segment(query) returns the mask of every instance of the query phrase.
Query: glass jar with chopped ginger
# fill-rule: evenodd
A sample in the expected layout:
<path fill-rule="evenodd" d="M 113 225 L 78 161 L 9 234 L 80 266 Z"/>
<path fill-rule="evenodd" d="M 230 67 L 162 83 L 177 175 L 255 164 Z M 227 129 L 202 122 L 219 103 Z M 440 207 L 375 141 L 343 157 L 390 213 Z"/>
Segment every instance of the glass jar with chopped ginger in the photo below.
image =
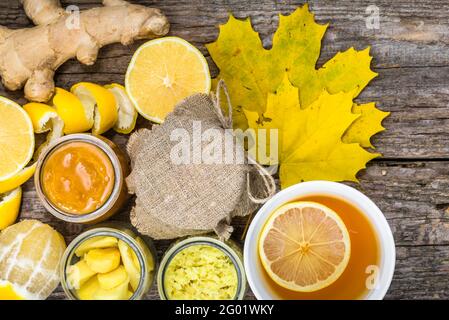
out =
<path fill-rule="evenodd" d="M 61 285 L 68 299 L 73 300 L 140 300 L 145 298 L 153 283 L 157 265 L 157 255 L 152 240 L 147 237 L 141 236 L 129 225 L 116 222 L 108 222 L 94 226 L 77 236 L 68 246 L 61 260 L 60 267 L 60 275 Z"/>
<path fill-rule="evenodd" d="M 231 241 L 224 242 L 213 236 L 194 236 L 186 238 L 174 243 L 165 253 L 158 270 L 157 281 L 160 298 L 166 300 L 242 300 L 246 293 L 247 286 L 241 251 L 237 244 Z"/>
<path fill-rule="evenodd" d="M 35 177 L 35 184 L 37 193 L 45 208 L 56 217 L 68 222 L 81 223 L 93 223 L 105 220 L 118 211 L 123 204 L 127 197 L 126 185 L 124 180 L 129 172 L 129 167 L 125 156 L 115 144 L 103 137 L 86 134 L 72 134 L 61 138 L 47 148 L 39 157 Z"/>

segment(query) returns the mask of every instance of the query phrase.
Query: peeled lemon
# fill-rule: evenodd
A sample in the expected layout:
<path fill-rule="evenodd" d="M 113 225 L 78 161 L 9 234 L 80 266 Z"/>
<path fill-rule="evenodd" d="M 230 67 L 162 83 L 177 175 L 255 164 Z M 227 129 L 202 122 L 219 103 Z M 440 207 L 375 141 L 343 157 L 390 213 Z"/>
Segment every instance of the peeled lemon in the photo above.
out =
<path fill-rule="evenodd" d="M 16 220 L 18 216 L 21 202 L 22 192 L 21 188 L 19 187 L 7 193 L 0 194 L 0 231 L 8 227 L 13 224 Z"/>
<path fill-rule="evenodd" d="M 93 118 L 94 110 L 93 106 L 84 104 L 72 93 L 60 88 L 56 88 L 52 103 L 58 114 L 64 123 L 64 133 L 68 134 L 84 132 L 90 130 L 93 126 L 94 122 Z"/>
<path fill-rule="evenodd" d="M 24 299 L 33 299 L 40 300 L 45 299 L 52 293 L 59 283 L 59 276 L 58 269 L 61 258 L 66 247 L 64 239 L 61 235 L 51 227 L 36 220 L 24 220 L 3 230 L 0 235 L 0 278 L 5 285 L 0 286 L 0 299 L 2 298 L 2 294 L 10 296 L 12 291 L 18 296 Z"/>
<path fill-rule="evenodd" d="M 163 122 L 166 117 L 174 108 L 180 102 L 185 98 L 196 93 L 209 93 L 211 84 L 209 68 L 206 60 L 199 50 L 183 39 L 176 37 L 166 37 L 145 42 L 135 53 L 128 67 L 125 80 L 125 86 L 129 96 L 139 113 L 147 119 L 159 123 Z"/>
<path fill-rule="evenodd" d="M 86 109 L 94 110 L 94 122 L 92 132 L 93 133 L 98 135 L 103 133 L 114 127 L 118 118 L 118 114 L 115 97 L 109 90 L 97 84 L 86 82 L 76 83 L 71 89 L 71 92 L 77 96 Z"/>
<path fill-rule="evenodd" d="M 23 108 L 14 102 L 1 96 L 0 99 L 0 182 L 6 181 L 14 176 L 22 170 L 26 166 L 33 156 L 35 142 L 33 129 L 33 125 L 30 118 Z"/>
<path fill-rule="evenodd" d="M 137 116 L 137 111 L 134 106 L 127 93 L 125 87 L 119 84 L 114 83 L 109 85 L 105 85 L 105 88 L 109 90 L 113 94 L 115 98 L 118 111 L 118 118 L 116 123 L 114 126 L 114 130 L 119 133 L 125 134 L 129 134 L 134 128 L 136 124 Z"/>
<path fill-rule="evenodd" d="M 6 180 L 2 181 L 0 181 L 0 194 L 3 193 L 13 190 L 20 186 L 32 177 L 35 171 L 37 163 L 34 163 L 34 164 L 27 167 L 23 169 L 15 175 L 12 177 Z"/>
<path fill-rule="evenodd" d="M 62 119 L 58 114 L 55 109 L 45 104 L 32 102 L 27 104 L 23 107 L 30 117 L 33 124 L 34 132 L 38 134 L 47 132 L 51 132 L 47 136 L 46 141 L 42 144 L 39 147 L 35 154 L 35 158 L 47 147 L 49 143 L 63 135 L 64 123 Z"/>

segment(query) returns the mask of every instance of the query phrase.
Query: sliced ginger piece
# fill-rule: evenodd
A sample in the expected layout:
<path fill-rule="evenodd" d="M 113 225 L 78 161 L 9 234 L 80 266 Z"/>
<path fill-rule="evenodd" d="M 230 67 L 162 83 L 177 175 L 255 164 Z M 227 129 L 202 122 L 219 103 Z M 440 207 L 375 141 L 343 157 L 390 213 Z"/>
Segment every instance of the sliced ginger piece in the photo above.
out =
<path fill-rule="evenodd" d="M 83 242 L 75 251 L 76 256 L 81 257 L 87 252 L 90 250 L 95 249 L 107 248 L 112 247 L 117 247 L 117 242 L 118 242 L 117 238 L 109 236 L 98 236 L 89 239 Z"/>
<path fill-rule="evenodd" d="M 82 259 L 75 264 L 70 266 L 67 270 L 67 274 L 69 283 L 73 288 L 78 289 L 92 277 L 97 273 L 94 271 L 89 267 L 84 259 Z"/>
<path fill-rule="evenodd" d="M 93 296 L 95 300 L 127 300 L 128 298 L 128 286 L 129 282 L 128 280 L 123 282 L 119 285 L 111 289 L 104 289 L 100 286 Z"/>
<path fill-rule="evenodd" d="M 155 266 L 154 263 L 153 255 L 149 249 L 147 245 L 142 238 L 138 237 L 135 238 L 136 241 L 143 251 L 145 256 L 146 262 L 147 260 L 148 272 L 149 272 L 153 271 Z M 137 257 L 133 251 L 133 257 L 136 265 L 139 266 L 139 263 Z"/>
<path fill-rule="evenodd" d="M 120 253 L 118 249 L 114 248 L 107 248 L 103 249 L 93 249 L 89 251 L 85 254 L 85 260 L 88 266 L 94 271 L 98 273 L 107 273 L 117 268 L 120 264 Z"/>
<path fill-rule="evenodd" d="M 136 265 L 133 260 L 132 254 L 134 253 L 130 246 L 120 239 L 118 242 L 118 246 L 124 267 L 126 271 L 128 274 L 131 286 L 135 292 L 139 284 L 140 280 L 140 268 L 139 264 Z"/>
<path fill-rule="evenodd" d="M 98 280 L 100 284 L 100 287 L 103 289 L 109 290 L 114 288 L 125 282 L 129 283 L 129 277 L 123 265 L 120 265 L 118 268 L 110 272 L 102 274 L 98 274 Z"/>
<path fill-rule="evenodd" d="M 99 282 L 97 276 L 95 276 L 90 279 L 76 291 L 77 295 L 80 300 L 94 300 L 94 295 L 100 288 Z"/>

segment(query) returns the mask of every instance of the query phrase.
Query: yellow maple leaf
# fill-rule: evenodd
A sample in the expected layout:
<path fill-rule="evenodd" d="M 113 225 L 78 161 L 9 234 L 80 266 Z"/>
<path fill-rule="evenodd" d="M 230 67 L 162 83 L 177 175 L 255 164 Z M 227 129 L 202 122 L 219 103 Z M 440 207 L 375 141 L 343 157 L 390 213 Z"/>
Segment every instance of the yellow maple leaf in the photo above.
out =
<path fill-rule="evenodd" d="M 356 104 L 353 105 L 352 112 L 361 115 L 348 129 L 346 133 L 342 136 L 342 141 L 346 143 L 359 143 L 363 147 L 370 148 L 374 148 L 370 140 L 373 135 L 386 129 L 382 125 L 382 120 L 388 116 L 391 112 L 385 112 L 380 110 L 375 107 L 375 102 L 369 103 L 360 105 Z"/>
<path fill-rule="evenodd" d="M 218 40 L 206 46 L 220 71 L 218 77 L 226 81 L 234 108 L 234 127 L 244 129 L 248 128 L 245 117 L 249 111 L 258 113 L 261 121 L 266 118 L 267 98 L 269 93 L 274 93 L 286 72 L 293 85 L 299 88 L 299 99 L 303 109 L 311 104 L 321 93 L 325 89 L 330 93 L 354 91 L 356 97 L 363 89 L 377 74 L 370 69 L 371 59 L 368 48 L 358 51 L 351 48 L 344 52 L 339 52 L 320 68 L 316 69 L 316 64 L 320 54 L 321 42 L 328 25 L 321 25 L 316 23 L 306 4 L 298 8 L 289 16 L 280 15 L 278 28 L 274 35 L 272 48 L 268 50 L 264 48 L 257 32 L 253 30 L 250 19 L 239 20 L 230 15 L 228 22 L 220 27 Z M 362 114 L 362 118 L 349 128 L 344 138 L 344 142 L 358 142 L 365 147 L 371 147 L 370 137 L 383 129 L 381 122 L 388 114 L 372 107 L 354 105 L 354 112 Z"/>
<path fill-rule="evenodd" d="M 224 79 L 228 86 L 232 101 L 236 107 L 251 111 L 256 111 L 262 114 L 265 110 L 268 93 L 273 93 L 279 85 L 286 71 L 292 84 L 299 88 L 301 106 L 306 107 L 316 99 L 325 88 L 329 93 L 355 91 L 357 95 L 378 74 L 370 70 L 371 58 L 369 54 L 369 47 L 361 51 L 357 51 L 351 48 L 344 52 L 339 52 L 320 68 L 316 70 L 316 64 L 320 54 L 321 42 L 328 25 L 321 25 L 316 23 L 313 14 L 309 12 L 308 5 L 298 8 L 289 16 L 279 15 L 279 26 L 274 35 L 272 48 L 268 50 L 264 48 L 257 32 L 253 30 L 250 19 L 239 20 L 230 15 L 228 22 L 220 27 L 219 38 L 206 46 L 216 64 L 220 70 L 218 78 Z"/>
<path fill-rule="evenodd" d="M 304 109 L 300 106 L 298 99 L 298 89 L 292 85 L 286 77 L 277 90 L 275 94 L 269 94 L 266 113 L 277 120 L 272 122 L 266 121 L 268 129 L 279 129 L 280 144 L 279 148 L 281 156 L 279 159 L 281 188 L 283 188 L 299 182 L 312 180 L 349 181 L 357 181 L 356 175 L 359 170 L 365 168 L 367 162 L 380 155 L 376 153 L 371 153 L 362 148 L 359 143 L 342 143 L 342 137 L 349 127 L 360 118 L 361 114 L 352 113 L 353 104 L 352 100 L 355 91 L 330 94 L 324 89 L 316 100 L 310 105 Z M 250 127 L 260 128 L 259 124 L 253 122 L 256 118 L 256 113 L 248 112 L 249 123 Z"/>

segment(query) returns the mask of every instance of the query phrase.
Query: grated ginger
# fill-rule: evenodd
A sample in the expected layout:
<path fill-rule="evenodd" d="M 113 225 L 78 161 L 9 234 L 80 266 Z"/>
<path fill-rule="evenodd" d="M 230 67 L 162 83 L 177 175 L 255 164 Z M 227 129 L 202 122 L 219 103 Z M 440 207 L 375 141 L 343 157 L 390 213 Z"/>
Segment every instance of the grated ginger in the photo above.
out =
<path fill-rule="evenodd" d="M 237 289 L 238 284 L 237 271 L 233 263 L 225 253 L 218 249 L 209 245 L 194 245 L 186 248 L 175 255 L 169 264 L 165 272 L 164 285 L 168 299 L 179 300 L 223 300 L 234 299 Z"/>

